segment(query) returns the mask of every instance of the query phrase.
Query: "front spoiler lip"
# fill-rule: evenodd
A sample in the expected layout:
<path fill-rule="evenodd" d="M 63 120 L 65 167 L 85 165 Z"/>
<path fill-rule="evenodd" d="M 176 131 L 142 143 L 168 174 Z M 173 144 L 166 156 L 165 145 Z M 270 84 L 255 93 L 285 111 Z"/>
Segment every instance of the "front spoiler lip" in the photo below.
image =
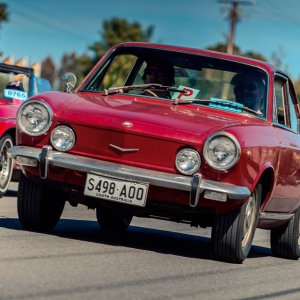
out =
<path fill-rule="evenodd" d="M 209 191 L 222 193 L 226 194 L 229 199 L 238 200 L 243 200 L 251 194 L 248 188 L 227 183 L 203 179 L 200 173 L 193 176 L 186 176 L 147 169 L 91 158 L 58 151 L 53 151 L 51 146 L 44 146 L 42 149 L 33 147 L 23 146 L 14 146 L 8 150 L 8 155 L 15 160 L 17 156 L 29 158 L 33 158 L 40 162 L 40 176 L 47 179 L 48 165 L 87 173 L 90 172 L 97 172 L 107 176 L 136 181 L 148 182 L 150 185 L 167 188 L 190 192 L 190 205 L 194 207 L 198 204 L 199 195 L 204 191 Z M 196 195 L 196 199 L 191 199 L 191 194 Z M 45 174 L 41 174 L 41 170 L 44 170 Z M 197 191 L 192 192 L 195 187 Z M 42 162 L 46 166 L 41 166 Z"/>

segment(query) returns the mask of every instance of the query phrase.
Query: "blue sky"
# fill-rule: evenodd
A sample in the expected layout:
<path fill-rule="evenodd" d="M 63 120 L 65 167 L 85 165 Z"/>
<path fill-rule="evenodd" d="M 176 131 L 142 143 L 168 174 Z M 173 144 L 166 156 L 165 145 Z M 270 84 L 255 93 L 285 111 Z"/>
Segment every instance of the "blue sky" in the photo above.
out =
<path fill-rule="evenodd" d="M 229 30 L 229 23 L 224 10 L 230 6 L 213 0 L 103 0 L 0 0 L 8 5 L 10 16 L 10 22 L 1 24 L 0 33 L 0 49 L 3 53 L 2 59 L 11 55 L 17 60 L 24 57 L 34 63 L 50 55 L 57 64 L 64 53 L 75 52 L 81 54 L 87 51 L 89 45 L 100 39 L 100 35 L 102 31 L 102 22 L 113 17 L 121 17 L 131 22 L 137 21 L 145 28 L 150 25 L 154 25 L 154 33 L 152 41 L 161 43 L 199 48 L 205 48 L 216 43 L 225 41 L 225 37 Z M 243 51 L 256 51 L 262 54 L 271 61 L 272 53 L 276 53 L 282 60 L 292 78 L 297 80 L 300 76 L 300 0 L 256 0 L 253 5 L 242 5 L 243 18 L 237 25 L 235 43 Z"/>

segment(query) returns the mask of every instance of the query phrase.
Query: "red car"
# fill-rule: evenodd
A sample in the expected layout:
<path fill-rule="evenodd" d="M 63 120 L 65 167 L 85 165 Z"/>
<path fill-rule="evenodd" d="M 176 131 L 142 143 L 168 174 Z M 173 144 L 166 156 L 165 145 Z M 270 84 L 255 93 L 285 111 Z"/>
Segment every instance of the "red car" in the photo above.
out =
<path fill-rule="evenodd" d="M 60 218 L 66 200 L 75 206 L 79 204 L 95 209 L 98 222 L 103 229 L 114 230 L 126 230 L 134 216 L 139 217 L 163 218 L 171 221 L 188 223 L 192 226 L 212 227 L 212 240 L 214 252 L 217 259 L 240 263 L 246 258 L 250 250 L 256 228 L 271 229 L 271 249 L 275 256 L 298 259 L 300 252 L 299 242 L 300 192 L 300 141 L 299 132 L 300 116 L 299 105 L 292 82 L 287 75 L 267 63 L 246 58 L 209 51 L 145 43 L 125 43 L 113 47 L 92 70 L 74 93 L 54 92 L 34 96 L 20 107 L 18 114 L 17 146 L 10 149 L 9 153 L 22 167 L 23 174 L 20 181 L 18 196 L 18 215 L 24 229 L 46 232 L 54 228 Z M 67 79 L 67 90 L 71 90 L 73 84 Z"/>
<path fill-rule="evenodd" d="M 37 93 L 51 89 L 50 83 L 45 79 L 39 78 L 34 75 L 34 70 L 31 68 L 5 64 L 0 63 L 0 150 L 1 156 L 0 165 L 0 197 L 6 193 L 13 173 L 13 166 L 12 159 L 7 156 L 7 149 L 15 144 L 16 118 L 17 111 L 22 102 Z"/>

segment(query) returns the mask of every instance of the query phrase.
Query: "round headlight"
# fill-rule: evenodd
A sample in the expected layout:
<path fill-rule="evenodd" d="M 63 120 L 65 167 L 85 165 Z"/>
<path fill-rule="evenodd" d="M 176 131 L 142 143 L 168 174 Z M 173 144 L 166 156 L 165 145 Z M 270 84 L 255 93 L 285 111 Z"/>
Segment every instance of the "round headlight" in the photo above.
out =
<path fill-rule="evenodd" d="M 73 130 L 67 126 L 61 125 L 62 126 L 58 126 L 54 129 L 53 130 L 51 134 L 51 142 L 54 147 L 55 148 L 60 151 L 67 151 L 71 149 L 74 146 L 75 142 L 75 135 Z"/>
<path fill-rule="evenodd" d="M 176 156 L 176 158 L 175 165 L 179 172 L 186 175 L 191 175 L 195 173 L 200 167 L 201 163 L 201 159 L 199 153 L 195 150 L 190 148 L 186 148 L 181 150 L 180 150 Z"/>
<path fill-rule="evenodd" d="M 204 157 L 208 164 L 212 167 L 218 170 L 228 170 L 236 164 L 240 157 L 240 146 L 236 138 L 232 134 L 224 133 L 220 132 L 212 135 L 208 138 L 205 144 L 203 152 Z"/>
<path fill-rule="evenodd" d="M 53 114 L 52 110 L 48 104 L 42 101 L 36 100 L 26 101 L 19 109 L 17 115 L 17 120 L 18 128 L 25 133 L 32 136 L 38 136 L 43 134 L 48 131 L 51 125 L 52 121 Z"/>

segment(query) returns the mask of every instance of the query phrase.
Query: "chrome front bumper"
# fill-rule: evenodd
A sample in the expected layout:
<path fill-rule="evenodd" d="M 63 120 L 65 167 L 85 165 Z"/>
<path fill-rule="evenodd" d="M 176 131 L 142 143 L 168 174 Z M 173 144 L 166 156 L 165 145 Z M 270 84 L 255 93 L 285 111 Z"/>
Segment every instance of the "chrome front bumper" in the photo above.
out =
<path fill-rule="evenodd" d="M 248 188 L 220 182 L 203 179 L 200 174 L 194 174 L 192 177 L 169 173 L 157 171 L 110 162 L 57 151 L 53 151 L 51 146 L 44 146 L 42 149 L 38 148 L 23 146 L 14 146 L 8 150 L 8 155 L 15 160 L 22 166 L 39 167 L 41 177 L 46 180 L 49 166 L 59 167 L 71 170 L 85 172 L 85 173 L 92 172 L 98 173 L 106 176 L 135 181 L 148 182 L 150 185 L 190 192 L 190 206 L 194 207 L 197 206 L 200 194 L 204 192 L 204 197 L 208 199 L 225 202 L 227 198 L 237 200 L 241 200 L 251 195 Z M 220 195 L 222 199 L 218 200 Z"/>

